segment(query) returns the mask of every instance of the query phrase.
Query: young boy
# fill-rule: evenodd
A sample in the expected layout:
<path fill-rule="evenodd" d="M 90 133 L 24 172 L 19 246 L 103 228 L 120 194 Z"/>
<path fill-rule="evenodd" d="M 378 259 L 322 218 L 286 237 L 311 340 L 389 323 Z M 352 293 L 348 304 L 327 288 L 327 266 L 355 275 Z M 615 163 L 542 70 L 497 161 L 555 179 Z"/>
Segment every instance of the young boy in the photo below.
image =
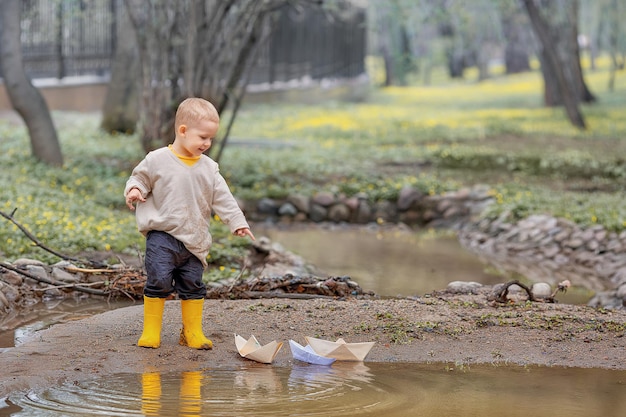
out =
<path fill-rule="evenodd" d="M 209 149 L 219 127 L 219 115 L 212 103 L 200 98 L 189 98 L 180 103 L 175 118 L 175 138 L 173 144 L 151 152 L 136 166 L 126 184 L 124 194 L 127 206 L 132 210 L 136 210 L 136 221 L 140 232 L 146 236 L 146 248 L 145 263 L 147 279 L 144 289 L 144 317 L 143 332 L 137 344 L 142 347 L 159 348 L 163 310 L 166 297 L 176 292 L 181 300 L 182 326 L 179 343 L 196 349 L 212 349 L 212 342 L 204 336 L 202 328 L 202 312 L 206 291 L 202 278 L 203 271 L 207 266 L 206 258 L 212 242 L 209 227 L 212 212 L 216 213 L 235 235 L 255 239 L 242 212 L 219 171 L 218 164 L 203 153 Z"/>

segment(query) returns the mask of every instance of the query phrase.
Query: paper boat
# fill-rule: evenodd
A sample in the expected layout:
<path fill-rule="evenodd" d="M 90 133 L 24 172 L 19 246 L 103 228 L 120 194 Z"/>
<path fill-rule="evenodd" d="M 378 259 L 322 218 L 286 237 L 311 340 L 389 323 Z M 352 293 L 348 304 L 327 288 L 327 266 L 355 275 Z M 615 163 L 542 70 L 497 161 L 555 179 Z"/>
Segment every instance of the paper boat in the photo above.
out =
<path fill-rule="evenodd" d="M 320 365 L 329 365 L 333 363 L 336 359 L 322 356 L 316 353 L 310 345 L 303 346 L 292 340 L 289 340 L 289 343 L 294 359 L 313 364 Z"/>
<path fill-rule="evenodd" d="M 306 341 L 316 353 L 322 356 L 339 360 L 350 361 L 363 361 L 375 343 L 374 342 L 347 343 L 341 337 L 335 342 L 305 336 Z"/>
<path fill-rule="evenodd" d="M 282 346 L 284 342 L 273 341 L 263 346 L 258 341 L 253 335 L 247 340 L 235 333 L 235 344 L 240 355 L 245 358 L 262 363 L 271 363 Z"/>

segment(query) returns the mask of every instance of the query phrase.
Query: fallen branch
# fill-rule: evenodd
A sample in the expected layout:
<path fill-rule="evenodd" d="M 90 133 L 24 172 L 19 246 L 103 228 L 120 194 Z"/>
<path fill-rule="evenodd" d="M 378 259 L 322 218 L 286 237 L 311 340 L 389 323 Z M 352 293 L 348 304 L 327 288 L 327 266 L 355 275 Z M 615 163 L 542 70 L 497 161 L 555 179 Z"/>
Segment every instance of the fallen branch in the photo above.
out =
<path fill-rule="evenodd" d="M 55 286 L 65 285 L 65 283 L 60 282 L 40 277 L 22 270 L 4 262 L 0 262 L 0 267 L 7 269 L 29 278 L 44 283 Z M 79 284 L 74 284 L 73 289 L 79 291 L 84 292 L 90 294 L 103 296 L 108 295 L 107 291 L 93 289 L 84 287 Z"/>
<path fill-rule="evenodd" d="M 5 218 L 11 222 L 21 230 L 35 245 L 48 252 L 62 259 L 75 262 L 101 267 L 106 266 L 101 263 L 96 263 L 72 257 L 68 255 L 63 254 L 47 246 L 40 241 L 27 229 L 18 222 L 13 216 L 17 210 L 16 208 L 9 214 L 8 214 L 0 210 L 0 215 Z"/>

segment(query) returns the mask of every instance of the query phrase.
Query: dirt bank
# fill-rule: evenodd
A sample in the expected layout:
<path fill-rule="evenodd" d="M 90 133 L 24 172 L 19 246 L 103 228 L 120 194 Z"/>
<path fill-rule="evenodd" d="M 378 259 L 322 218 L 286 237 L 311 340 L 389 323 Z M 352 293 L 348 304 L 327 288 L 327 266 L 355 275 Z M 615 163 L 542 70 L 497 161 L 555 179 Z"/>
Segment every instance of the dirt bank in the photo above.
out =
<path fill-rule="evenodd" d="M 262 344 L 274 340 L 304 342 L 305 334 L 332 340 L 341 337 L 348 341 L 377 341 L 365 361 L 372 362 L 441 362 L 457 364 L 485 363 L 626 369 L 625 348 L 626 311 L 602 311 L 588 307 L 559 304 L 527 303 L 495 305 L 487 301 L 486 294 L 464 295 L 438 293 L 415 299 L 286 300 L 282 299 L 248 300 L 206 300 L 204 312 L 204 330 L 216 345 L 212 351 L 198 351 L 177 345 L 181 311 L 178 301 L 168 301 L 165 308 L 161 347 L 157 349 L 138 348 L 135 344 L 141 332 L 142 305 L 119 309 L 74 322 L 57 325 L 37 333 L 24 343 L 0 353 L 0 398 L 14 391 L 51 386 L 63 381 L 80 380 L 122 372 L 141 373 L 148 370 L 181 371 L 236 364 L 246 360 L 240 357 L 235 349 L 234 332 L 246 337 L 253 333 Z M 293 360 L 286 344 L 276 357 L 274 364 L 260 366 L 290 366 Z"/>

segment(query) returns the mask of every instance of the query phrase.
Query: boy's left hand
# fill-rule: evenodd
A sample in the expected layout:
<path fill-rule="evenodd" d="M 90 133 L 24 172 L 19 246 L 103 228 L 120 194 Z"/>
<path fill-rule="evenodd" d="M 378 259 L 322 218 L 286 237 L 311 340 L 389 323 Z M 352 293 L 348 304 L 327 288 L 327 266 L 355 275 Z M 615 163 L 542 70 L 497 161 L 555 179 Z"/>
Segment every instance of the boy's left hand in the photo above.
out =
<path fill-rule="evenodd" d="M 243 237 L 248 236 L 254 241 L 256 240 L 253 234 L 249 228 L 239 228 L 241 229 L 237 229 L 234 233 L 236 236 Z"/>

